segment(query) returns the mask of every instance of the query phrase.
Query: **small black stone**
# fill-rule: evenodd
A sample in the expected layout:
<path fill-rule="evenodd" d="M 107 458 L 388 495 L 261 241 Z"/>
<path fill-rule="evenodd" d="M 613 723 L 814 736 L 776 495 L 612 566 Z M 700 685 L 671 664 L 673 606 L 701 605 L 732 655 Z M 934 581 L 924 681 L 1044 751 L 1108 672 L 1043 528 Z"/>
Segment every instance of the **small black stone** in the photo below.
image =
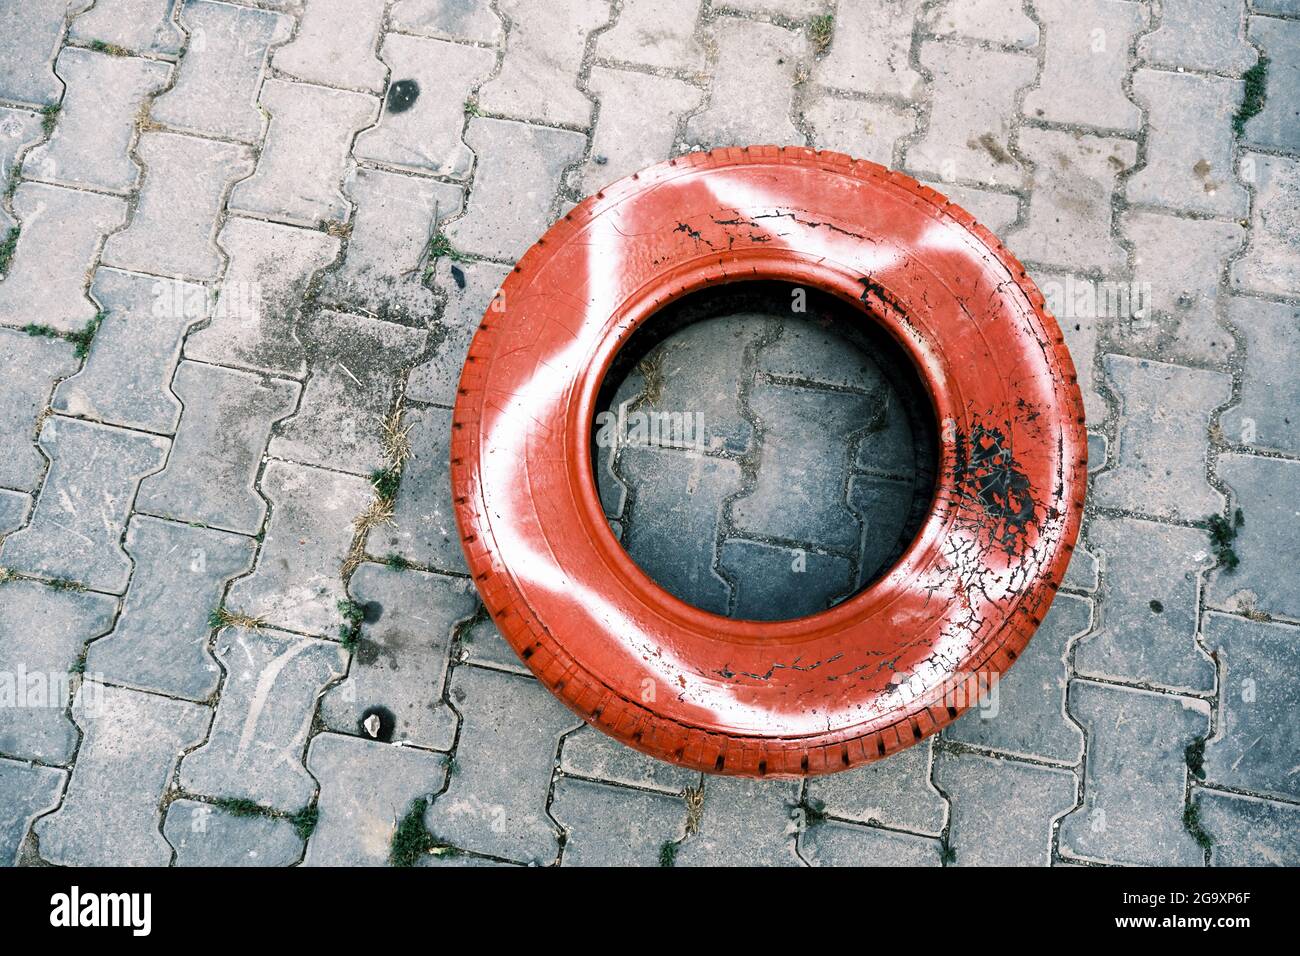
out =
<path fill-rule="evenodd" d="M 450 268 L 451 275 L 458 288 L 463 290 L 466 286 L 466 282 L 463 270 L 453 264 Z"/>
<path fill-rule="evenodd" d="M 394 82 L 390 85 L 387 95 L 387 108 L 389 112 L 394 114 L 401 113 L 409 109 L 415 102 L 420 94 L 418 83 L 414 80 L 407 79 Z"/>
<path fill-rule="evenodd" d="M 1152 612 L 1157 613 L 1162 613 L 1164 609 L 1163 604 L 1157 600 L 1150 600 L 1149 606 Z"/>

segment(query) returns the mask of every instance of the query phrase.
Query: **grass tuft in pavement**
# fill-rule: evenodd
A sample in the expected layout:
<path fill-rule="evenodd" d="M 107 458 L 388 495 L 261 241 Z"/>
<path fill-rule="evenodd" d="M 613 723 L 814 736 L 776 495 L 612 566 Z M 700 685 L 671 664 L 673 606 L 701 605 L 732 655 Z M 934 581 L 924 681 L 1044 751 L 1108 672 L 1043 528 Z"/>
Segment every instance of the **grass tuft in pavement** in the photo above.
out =
<path fill-rule="evenodd" d="M 459 850 L 440 841 L 427 829 L 425 815 L 429 805 L 428 798 L 414 799 L 394 830 L 390 845 L 389 863 L 396 867 L 414 867 L 421 857 L 427 855 L 441 855 L 452 856 L 460 854 Z"/>
<path fill-rule="evenodd" d="M 1232 121 L 1232 127 L 1235 135 L 1239 138 L 1243 135 L 1245 123 L 1251 118 L 1260 113 L 1265 105 L 1268 70 L 1270 61 L 1267 57 L 1261 56 L 1258 61 L 1243 74 L 1244 90 L 1242 102 Z"/>

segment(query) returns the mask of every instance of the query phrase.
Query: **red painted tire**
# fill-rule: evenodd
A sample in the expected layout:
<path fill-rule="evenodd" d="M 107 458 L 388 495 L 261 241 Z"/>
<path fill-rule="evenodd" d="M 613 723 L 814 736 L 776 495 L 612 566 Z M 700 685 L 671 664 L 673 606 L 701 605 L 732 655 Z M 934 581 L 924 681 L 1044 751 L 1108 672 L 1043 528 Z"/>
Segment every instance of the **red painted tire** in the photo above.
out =
<path fill-rule="evenodd" d="M 471 342 L 453 416 L 451 472 L 457 520 L 471 573 L 498 628 L 540 680 L 581 717 L 613 737 L 658 758 L 710 773 L 798 777 L 839 770 L 886 756 L 935 732 L 975 702 L 974 694 L 1016 661 L 1049 607 L 1075 545 L 1085 492 L 1086 442 L 1082 402 L 1064 339 L 1023 267 L 971 215 L 905 175 L 842 155 L 799 148 L 750 147 L 691 154 L 623 179 L 584 201 L 550 229 L 519 261 Z M 745 279 L 783 280 L 832 292 L 884 325 L 906 349 L 931 394 L 940 428 L 939 477 L 930 513 L 904 556 L 870 587 L 827 611 L 794 620 L 763 622 L 732 620 L 691 607 L 657 586 L 624 552 L 602 515 L 589 454 L 595 398 L 613 355 L 637 327 L 665 304 L 706 285 Z"/>

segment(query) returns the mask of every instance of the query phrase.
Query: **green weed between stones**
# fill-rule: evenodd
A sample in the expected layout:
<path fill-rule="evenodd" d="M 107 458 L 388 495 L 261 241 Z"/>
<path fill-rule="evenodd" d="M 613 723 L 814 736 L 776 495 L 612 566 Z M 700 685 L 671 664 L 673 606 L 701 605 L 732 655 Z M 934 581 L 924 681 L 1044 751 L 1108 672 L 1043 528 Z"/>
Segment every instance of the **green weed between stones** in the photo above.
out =
<path fill-rule="evenodd" d="M 33 323 L 26 324 L 22 330 L 31 336 L 63 339 L 73 344 L 75 357 L 83 360 L 88 356 L 94 338 L 107 314 L 102 309 L 82 330 L 75 332 L 62 332 L 48 325 Z M 0 273 L 7 264 L 4 248 L 0 246 Z M 11 235 L 15 234 L 17 230 L 11 230 Z"/>
<path fill-rule="evenodd" d="M 54 130 L 61 107 L 60 103 L 45 107 L 39 111 L 42 117 L 42 132 L 48 137 Z"/>
<path fill-rule="evenodd" d="M 384 558 L 383 563 L 392 570 L 410 570 L 416 568 L 415 564 L 404 557 L 394 553 L 390 553 Z"/>
<path fill-rule="evenodd" d="M 1198 779 L 1205 780 L 1204 762 L 1206 742 L 1204 738 L 1199 738 L 1185 747 L 1185 761 L 1190 772 Z"/>
<path fill-rule="evenodd" d="M 940 842 L 940 861 L 942 865 L 946 866 L 954 864 L 957 858 L 956 852 L 949 842 L 948 838 L 945 835 Z"/>
<path fill-rule="evenodd" d="M 1193 800 L 1185 807 L 1183 815 L 1183 823 L 1185 828 L 1201 848 L 1207 850 L 1213 846 L 1213 837 L 1204 829 L 1200 817 L 1200 806 L 1198 800 Z"/>
<path fill-rule="evenodd" d="M 1267 57 L 1261 56 L 1258 61 L 1243 74 L 1244 92 L 1241 105 L 1233 118 L 1232 127 L 1235 135 L 1239 137 L 1243 136 L 1245 123 L 1251 118 L 1260 113 L 1265 105 L 1268 69 L 1270 61 Z"/>
<path fill-rule="evenodd" d="M 213 805 L 237 817 L 254 817 L 258 816 L 274 819 L 284 819 L 289 822 L 299 837 L 305 841 L 313 834 L 319 820 L 319 809 L 313 804 L 291 814 L 259 804 L 248 798 L 222 797 L 211 801 Z"/>
<path fill-rule="evenodd" d="M 1240 560 L 1232 545 L 1238 530 L 1245 524 L 1242 509 L 1237 509 L 1231 522 L 1220 515 L 1211 515 L 1207 520 L 1208 529 L 1214 549 L 1220 565 L 1230 571 L 1239 566 Z"/>
<path fill-rule="evenodd" d="M 658 856 L 658 862 L 660 867 L 674 867 L 678 850 L 678 844 L 671 841 L 666 841 L 661 844 Z"/>
<path fill-rule="evenodd" d="M 0 274 L 7 274 L 11 262 L 15 251 L 20 231 L 20 226 L 13 226 L 8 231 L 5 238 L 0 244 Z"/>
<path fill-rule="evenodd" d="M 391 501 L 395 498 L 400 487 L 401 477 L 401 472 L 399 468 L 390 467 L 382 469 L 377 469 L 371 472 L 369 479 L 377 495 L 383 499 Z"/>
<path fill-rule="evenodd" d="M 453 856 L 461 853 L 458 849 L 441 842 L 429 831 L 425 823 L 425 815 L 429 805 L 428 799 L 423 797 L 413 800 L 394 831 L 390 844 L 389 863 L 395 867 L 411 867 L 416 865 L 421 857 L 427 855 Z"/>
<path fill-rule="evenodd" d="M 816 55 L 823 54 L 829 49 L 833 35 L 834 23 L 834 15 L 826 14 L 812 17 L 808 23 L 807 33 L 812 43 Z"/>
<path fill-rule="evenodd" d="M 130 51 L 123 47 L 118 45 L 99 40 L 94 40 L 89 44 L 89 48 L 93 51 L 120 57 L 130 55 Z"/>
<path fill-rule="evenodd" d="M 361 625 L 364 619 L 364 609 L 362 605 L 350 600 L 339 600 L 336 607 L 345 621 L 340 626 L 339 633 L 342 644 L 345 648 L 350 650 L 354 648 L 360 639 L 361 635 Z"/>

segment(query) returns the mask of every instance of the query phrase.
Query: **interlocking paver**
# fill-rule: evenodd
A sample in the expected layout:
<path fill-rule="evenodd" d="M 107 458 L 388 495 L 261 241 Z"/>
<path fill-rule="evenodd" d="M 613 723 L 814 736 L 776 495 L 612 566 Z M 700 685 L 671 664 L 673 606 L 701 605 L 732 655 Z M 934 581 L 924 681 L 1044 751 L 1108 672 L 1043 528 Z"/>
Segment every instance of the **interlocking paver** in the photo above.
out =
<path fill-rule="evenodd" d="M 6 699 L 0 709 L 0 754 L 50 763 L 65 764 L 71 759 L 78 739 L 66 711 L 74 684 L 71 671 L 85 644 L 110 629 L 117 602 L 106 595 L 54 589 L 35 582 L 19 580 L 0 584 L 0 699 Z"/>
<path fill-rule="evenodd" d="M 1245 254 L 1232 265 L 1231 278 L 1233 288 L 1244 291 L 1292 297 L 1300 295 L 1300 260 L 1295 251 L 1295 222 L 1300 213 L 1300 159 L 1246 152 L 1242 160 L 1243 177 L 1248 171 L 1255 190 L 1251 221 L 1251 232 Z"/>
<path fill-rule="evenodd" d="M 1202 864 L 1203 853 L 1183 824 L 1183 800 L 1188 771 L 1184 756 L 1187 747 L 1205 736 L 1209 728 L 1209 708 L 1203 701 L 1076 680 L 1071 684 L 1069 710 L 1084 727 L 1088 742 L 1083 804 L 1063 818 L 1060 827 L 1060 849 L 1066 856 L 1129 865 L 1176 864 L 1188 866 Z"/>
<path fill-rule="evenodd" d="M 587 141 L 580 134 L 515 122 L 478 117 L 471 120 L 464 139 L 479 157 L 467 214 L 447 227 L 446 234 L 458 251 L 490 258 L 513 259 L 522 254 L 549 223 L 552 203 L 564 168 L 582 158 Z"/>
<path fill-rule="evenodd" d="M 589 726 L 584 726 L 564 739 L 560 754 L 559 766 L 563 772 L 638 788 L 659 790 L 671 793 L 679 793 L 698 782 L 699 777 L 697 773 L 650 757 L 620 743 Z"/>
<path fill-rule="evenodd" d="M 738 618 L 754 620 L 788 619 L 822 611 L 854 591 L 857 582 L 852 562 L 845 556 L 733 537 L 723 541 L 718 548 L 717 565 L 719 573 L 731 583 L 733 594 L 729 613 Z M 778 594 L 783 596 L 779 602 L 772 599 Z"/>
<path fill-rule="evenodd" d="M 66 779 L 66 772 L 53 768 L 0 758 L 0 866 L 17 866 L 21 846 L 34 820 L 42 814 L 56 807 Z"/>
<path fill-rule="evenodd" d="M 802 856 L 815 866 L 895 866 L 916 867 L 940 865 L 940 840 L 873 827 L 827 821 L 809 827 L 800 837 L 799 845 Z"/>
<path fill-rule="evenodd" d="M 58 811 L 37 821 L 35 829 L 43 859 L 59 865 L 98 866 L 163 866 L 171 860 L 172 850 L 160 831 L 160 802 L 167 793 L 180 752 L 201 741 L 209 725 L 212 711 L 200 705 L 88 681 L 79 692 L 72 712 L 84 736 L 63 804 Z"/>
<path fill-rule="evenodd" d="M 351 598 L 365 608 L 366 618 L 346 680 L 330 689 L 322 700 L 321 717 L 329 728 L 346 733 L 372 735 L 362 724 L 367 717 L 382 710 L 383 739 L 444 751 L 452 749 L 457 725 L 456 716 L 442 699 L 454 626 L 474 614 L 478 601 L 468 580 L 410 570 L 400 571 L 365 563 L 354 574 L 350 583 Z"/>
<path fill-rule="evenodd" d="M 583 192 L 590 194 L 613 181 L 668 158 L 671 154 L 679 119 L 697 109 L 704 100 L 705 92 L 680 80 L 643 73 L 594 66 L 587 83 L 600 104 L 589 161 L 582 168 L 581 183 Z"/>
<path fill-rule="evenodd" d="M 1206 75 L 1138 69 L 1131 82 L 1135 97 L 1145 109 L 1147 120 L 1145 166 L 1127 181 L 1127 199 L 1133 203 L 1149 203 L 1171 209 L 1237 218 L 1246 214 L 1248 196 L 1235 176 L 1232 159 L 1232 118 L 1243 94 L 1241 81 Z"/>
<path fill-rule="evenodd" d="M 478 616 L 458 632 L 460 661 L 466 661 L 524 676 L 533 676 L 530 670 L 501 634 L 485 609 L 480 607 Z"/>
<path fill-rule="evenodd" d="M 1300 22 L 1266 17 L 1250 17 L 1249 35 L 1252 42 L 1260 47 L 1262 56 L 1270 59 L 1263 110 L 1246 122 L 1243 139 L 1252 145 L 1291 151 L 1300 151 L 1300 126 L 1297 122 L 1296 102 L 1300 100 Z"/>
<path fill-rule="evenodd" d="M 325 685 L 345 672 L 347 652 L 336 643 L 278 632 L 227 627 L 218 635 L 215 652 L 227 673 L 209 737 L 203 745 L 187 755 L 181 763 L 179 781 L 186 791 L 209 796 L 252 800 L 260 805 L 290 812 L 307 805 L 317 786 L 301 762 L 318 696 Z"/>
<path fill-rule="evenodd" d="M 163 467 L 169 442 L 164 438 L 68 418 L 54 417 L 47 420 L 40 434 L 40 445 L 52 463 L 29 526 L 7 537 L 0 549 L 0 564 L 41 576 L 71 580 L 92 588 L 120 593 L 126 589 L 132 567 L 119 542 L 139 480 Z"/>
<path fill-rule="evenodd" d="M 1132 302 L 1131 288 L 1125 283 L 1102 285 L 1087 277 L 1072 273 L 1034 269 L 1033 278 L 1045 297 L 1049 310 L 1056 319 L 1062 331 L 1073 362 L 1084 404 L 1086 421 L 1093 427 L 1099 427 L 1107 417 L 1106 404 L 1099 391 L 1094 366 L 1099 337 L 1121 323 L 1123 308 L 1112 308 L 1107 293 L 1115 291 L 1115 305 L 1123 306 L 1122 292 L 1129 291 Z M 1090 460 L 1090 467 L 1095 467 L 1097 462 Z"/>
<path fill-rule="evenodd" d="M 204 315 L 173 307 L 158 294 L 160 286 L 185 298 L 206 293 L 202 286 L 182 282 L 166 285 L 156 278 L 104 268 L 97 270 L 90 292 L 105 313 L 86 366 L 57 387 L 50 405 L 56 412 L 90 418 L 104 423 L 164 433 L 174 432 L 181 415 L 181 404 L 168 386 L 180 356 L 182 339 L 187 329 Z"/>
<path fill-rule="evenodd" d="M 13 491 L 0 489 L 0 537 L 21 527 L 30 511 L 32 502 L 32 496 L 24 492 Z"/>
<path fill-rule="evenodd" d="M 456 847 L 520 862 L 550 863 L 558 854 L 557 833 L 545 810 L 556 750 L 561 736 L 581 722 L 535 680 L 475 667 L 458 667 L 451 678 L 451 700 L 464 719 L 455 758 L 456 768 L 446 792 L 438 797 L 426 816 L 429 831 Z"/>
<path fill-rule="evenodd" d="M 394 371 L 412 365 L 422 351 L 427 332 L 368 317 L 323 310 L 303 330 L 303 339 L 319 356 L 305 385 L 297 413 L 280 425 L 268 448 L 270 455 L 365 475 L 383 466 L 382 423 L 395 393 Z"/>
<path fill-rule="evenodd" d="M 935 782 L 950 798 L 952 805 L 948 842 L 955 855 L 954 864 L 962 866 L 1010 866 L 1051 865 L 1052 821 L 1075 806 L 1077 785 L 1075 775 L 1069 771 L 973 754 L 942 752 L 935 759 Z"/>
<path fill-rule="evenodd" d="M 307 758 L 307 767 L 320 783 L 319 822 L 309 842 L 303 865 L 330 866 L 386 866 L 393 833 L 414 800 L 429 797 L 441 789 L 447 774 L 445 758 L 429 752 L 325 732 L 312 739 Z"/>
<path fill-rule="evenodd" d="M 140 180 L 140 169 L 129 154 L 135 118 L 147 98 L 166 84 L 171 68 L 161 62 L 132 57 L 122 57 L 69 47 L 60 54 L 55 69 L 67 88 L 50 139 L 28 152 L 22 170 L 26 177 L 70 186 L 91 188 L 111 192 L 131 191 Z"/>
<path fill-rule="evenodd" d="M 809 801 L 820 800 L 824 805 L 825 812 L 837 818 L 937 836 L 943 828 L 946 816 L 946 801 L 930 782 L 931 746 L 928 740 L 892 755 L 888 760 L 872 763 L 856 769 L 809 780 L 807 793 Z"/>
<path fill-rule="evenodd" d="M 796 849 L 800 784 L 796 781 L 762 780 L 714 776 L 703 780 L 703 805 L 697 831 L 680 844 L 676 858 L 676 866 L 801 866 Z"/>
<path fill-rule="evenodd" d="M 994 185 L 1019 186 L 1025 173 L 1010 149 L 1013 106 L 1018 90 L 1030 84 L 1036 75 L 1036 63 L 1030 56 L 930 40 L 920 45 L 920 63 L 934 76 L 930 86 L 932 103 L 926 133 L 906 150 L 905 161 L 909 169 L 944 180 L 968 180 Z"/>
<path fill-rule="evenodd" d="M 142 133 L 136 149 L 146 168 L 146 175 L 129 228 L 110 237 L 105 245 L 102 260 L 104 264 L 135 271 L 200 280 L 216 279 L 223 263 L 216 242 L 222 200 L 229 185 L 254 170 L 252 152 L 244 146 L 159 131 Z"/>
<path fill-rule="evenodd" d="M 435 283 L 446 297 L 431 357 L 412 371 L 408 379 L 406 396 L 416 401 L 431 402 L 449 406 L 454 404 L 461 370 L 472 336 L 488 309 L 497 300 L 496 293 L 510 268 L 491 263 L 457 262 L 445 258 L 438 261 L 435 270 Z"/>
<path fill-rule="evenodd" d="M 389 25 L 394 30 L 425 36 L 476 41 L 496 45 L 502 37 L 503 31 L 500 19 L 492 8 L 491 0 L 397 0 L 389 9 Z"/>
<path fill-rule="evenodd" d="M 930 32 L 943 37 L 958 36 L 984 40 L 1005 45 L 1029 48 L 1038 44 L 1039 26 L 1025 12 L 1019 0 L 941 0 L 927 10 L 926 25 Z"/>
<path fill-rule="evenodd" d="M 541 6 L 526 0 L 499 0 L 495 7 L 510 23 L 503 62 L 496 77 L 484 84 L 479 93 L 480 107 L 486 111 L 510 117 L 547 123 L 586 126 L 591 122 L 592 103 L 576 84 L 588 35 L 610 20 L 610 4 L 605 0 L 569 0 L 565 3 Z"/>
<path fill-rule="evenodd" d="M 138 511 L 253 535 L 261 528 L 267 505 L 255 489 L 255 481 L 272 424 L 293 412 L 300 388 L 296 382 L 272 379 L 186 360 L 178 367 L 172 388 L 185 404 L 180 427 L 164 470 L 143 480 L 135 505 Z"/>
<path fill-rule="evenodd" d="M 341 184 L 350 161 L 349 150 L 355 133 L 372 125 L 378 116 L 380 101 L 374 96 L 276 79 L 265 80 L 258 101 L 271 115 L 267 136 L 254 175 L 237 184 L 229 198 L 229 209 L 291 224 L 311 227 L 323 222 L 347 222 L 352 208 L 341 192 Z"/>
<path fill-rule="evenodd" d="M 1255 61 L 1256 54 L 1242 34 L 1242 0 L 1185 0 L 1176 4 L 1162 5 L 1157 29 L 1139 39 L 1137 49 L 1138 57 L 1149 63 L 1174 68 L 1196 69 L 1214 72 L 1235 72 L 1245 69 Z"/>
<path fill-rule="evenodd" d="M 718 51 L 708 107 L 687 121 L 686 136 L 690 142 L 712 147 L 769 143 L 803 145 L 805 137 L 792 121 L 794 79 L 809 51 L 806 36 L 772 24 L 721 17 L 713 22 L 710 36 Z"/>
<path fill-rule="evenodd" d="M 436 296 L 423 282 L 430 236 L 440 222 L 459 212 L 463 194 L 459 187 L 426 179 L 367 168 L 355 169 L 345 189 L 358 208 L 342 264 L 322 277 L 317 299 L 383 319 L 421 326 L 427 325 L 436 310 Z"/>
<path fill-rule="evenodd" d="M 175 129 L 252 143 L 260 141 L 266 122 L 256 103 L 270 47 L 289 39 L 293 24 L 292 18 L 270 11 L 204 0 L 186 0 L 180 12 L 180 21 L 199 42 L 192 42 L 179 64 L 175 85 L 151 103 L 150 118 Z"/>
<path fill-rule="evenodd" d="M 176 0 L 97 0 L 93 7 L 73 20 L 69 29 L 70 38 L 87 43 L 98 41 L 139 53 L 170 55 L 178 53 L 184 42 L 184 35 L 170 17 Z"/>
<path fill-rule="evenodd" d="M 385 0 L 313 0 L 305 9 L 292 42 L 276 50 L 271 61 L 275 69 L 298 79 L 326 85 L 378 92 L 384 88 L 387 69 L 374 53 L 384 14 Z"/>
<path fill-rule="evenodd" d="M 64 341 L 28 335 L 20 331 L 0 328 L 0 445 L 7 450 L 0 458 L 0 486 L 27 491 L 36 489 L 45 470 L 46 461 L 33 442 L 41 412 L 46 408 L 52 388 L 57 380 L 74 372 L 78 365 L 72 345 Z"/>
<path fill-rule="evenodd" d="M 1103 556 L 1105 599 L 1103 617 L 1094 631 L 1077 642 L 1074 663 L 1077 674 L 1108 680 L 1152 685 L 1177 691 L 1211 692 L 1215 685 L 1215 667 L 1207 654 L 1197 646 L 1200 574 L 1214 563 L 1205 533 L 1197 529 L 1172 527 L 1134 519 L 1097 517 L 1090 523 L 1089 544 Z"/>
<path fill-rule="evenodd" d="M 567 835 L 561 862 L 567 866 L 658 866 L 663 845 L 678 840 L 683 834 L 687 815 L 685 803 L 679 796 L 673 797 L 578 779 L 562 778 L 555 785 L 550 811 Z"/>
<path fill-rule="evenodd" d="M 1228 399 L 1231 379 L 1225 374 L 1198 370 L 1111 354 L 1103 357 L 1105 372 L 1119 394 L 1122 406 L 1118 447 L 1110 452 L 1118 458 L 1112 468 L 1096 477 L 1093 497 L 1098 504 L 1128 509 L 1150 516 L 1196 520 L 1221 509 L 1223 497 L 1205 478 L 1204 433 L 1210 412 Z"/>
<path fill-rule="evenodd" d="M 341 240 L 320 232 L 232 216 L 222 230 L 217 240 L 230 259 L 217 295 L 212 323 L 188 337 L 183 354 L 190 358 L 275 374 L 301 378 L 306 372 L 306 357 L 299 326 L 304 309 L 303 297 L 314 274 L 336 259 Z"/>
<path fill-rule="evenodd" d="M 36 183 L 20 183 L 12 200 L 12 209 L 21 226 L 13 258 L 0 285 L 0 324 L 20 327 L 33 323 L 50 326 L 60 331 L 80 331 L 94 318 L 98 310 L 86 295 L 91 267 L 105 236 L 124 225 L 127 218 L 127 202 L 116 197 Z"/>
<path fill-rule="evenodd" d="M 694 34 L 702 0 L 624 0 L 616 24 L 596 39 L 597 56 L 610 60 L 684 71 L 697 71 L 704 66 L 704 49 Z"/>
<path fill-rule="evenodd" d="M 10 182 L 11 175 L 16 175 L 18 157 L 27 148 L 44 138 L 41 114 L 31 110 L 14 107 L 0 106 L 0 181 Z M 16 224 L 6 208 L 0 202 L 0 240 L 8 236 L 10 229 Z"/>
<path fill-rule="evenodd" d="M 53 63 L 62 39 L 66 13 L 74 12 L 67 0 L 31 0 L 22 4 L 7 4 L 0 12 L 0 99 L 42 106 L 58 103 L 64 88 L 53 72 Z"/>
<path fill-rule="evenodd" d="M 207 615 L 220 604 L 225 581 L 252 568 L 254 541 L 231 533 L 136 515 L 128 528 L 124 547 L 135 563 L 135 582 L 129 590 L 113 632 L 91 645 L 86 657 L 86 672 L 113 683 L 202 702 L 217 689 L 221 672 L 207 645 L 211 630 Z"/>
<path fill-rule="evenodd" d="M 1292 357 L 1300 353 L 1300 306 L 1235 297 L 1229 300 L 1227 313 L 1230 321 L 1245 336 L 1247 360 L 1243 369 L 1240 401 L 1221 415 L 1220 424 L 1228 441 L 1300 455 L 1300 417 L 1294 413 L 1300 405 L 1300 381 L 1294 373 Z"/>
<path fill-rule="evenodd" d="M 873 0 L 843 0 L 836 7 L 834 32 L 829 52 L 814 69 L 815 80 L 824 86 L 849 91 L 912 98 L 918 95 L 924 83 L 923 78 L 910 64 L 910 52 L 915 21 L 923 6 L 923 0 L 889 0 L 888 4 Z"/>
<path fill-rule="evenodd" d="M 805 110 L 804 117 L 813 129 L 812 143 L 815 147 L 843 152 L 860 159 L 866 159 L 892 167 L 895 145 L 899 139 L 914 132 L 917 120 L 915 113 L 910 109 L 876 101 L 841 98 L 826 94 L 817 97 L 812 106 Z"/>
<path fill-rule="evenodd" d="M 188 799 L 177 799 L 169 805 L 163 827 L 164 836 L 176 851 L 175 866 L 186 867 L 290 866 L 302 856 L 303 844 L 288 819 L 259 815 L 237 815 L 219 806 Z"/>
<path fill-rule="evenodd" d="M 1034 8 L 1044 27 L 1046 41 L 1043 71 L 1039 85 L 1024 97 L 1023 114 L 1052 122 L 1079 124 L 1118 130 L 1137 130 L 1141 122 L 1141 110 L 1126 97 L 1121 84 L 1128 72 L 1128 52 L 1134 36 L 1143 29 L 1146 18 L 1143 4 L 1126 0 L 1037 0 Z"/>
<path fill-rule="evenodd" d="M 1300 866 L 1300 807 L 1243 795 L 1224 793 L 1201 789 L 1197 793 L 1202 824 L 1215 842 L 1211 850 L 1211 864 L 1215 866 Z"/>
<path fill-rule="evenodd" d="M 369 483 L 365 479 L 274 459 L 265 466 L 260 489 L 274 509 L 255 572 L 232 585 L 226 604 L 233 610 L 264 618 L 273 625 L 319 635 L 334 635 L 341 622 L 336 604 L 347 597 L 339 574 L 354 535 L 353 522 L 371 499 Z"/>
<path fill-rule="evenodd" d="M 1300 462 L 1225 453 L 1218 460 L 1217 473 L 1233 492 L 1233 504 L 1243 512 L 1244 523 L 1238 528 L 1232 546 L 1241 561 L 1235 569 L 1222 568 L 1214 572 L 1207 587 L 1207 599 L 1213 606 L 1257 610 L 1300 619 L 1300 589 L 1294 575 L 1279 572 L 1277 556 L 1294 554 L 1300 545 L 1300 524 L 1296 520 L 1296 493 L 1300 486 Z"/>
<path fill-rule="evenodd" d="M 943 732 L 944 738 L 995 751 L 1070 764 L 1077 763 L 1085 749 L 1081 730 L 1065 713 L 1066 686 L 1069 675 L 1066 662 L 1070 643 L 1088 631 L 1093 622 L 1092 601 L 1073 595 L 1059 593 L 1031 642 L 1011 670 L 1006 671 L 977 706 L 973 700 L 971 709 Z"/>

